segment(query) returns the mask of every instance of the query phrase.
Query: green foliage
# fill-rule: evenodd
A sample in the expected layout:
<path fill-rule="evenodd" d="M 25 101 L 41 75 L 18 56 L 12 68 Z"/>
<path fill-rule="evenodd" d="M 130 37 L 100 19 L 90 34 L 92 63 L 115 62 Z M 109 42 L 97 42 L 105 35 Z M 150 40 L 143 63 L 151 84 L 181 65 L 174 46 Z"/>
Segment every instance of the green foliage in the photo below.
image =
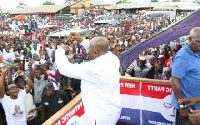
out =
<path fill-rule="evenodd" d="M 56 4 L 50 1 L 46 0 L 47 1 L 44 1 L 43 5 L 54 5 Z"/>
<path fill-rule="evenodd" d="M 121 0 L 115 3 L 118 4 L 123 4 L 132 3 L 127 1 L 127 0 Z"/>
<path fill-rule="evenodd" d="M 16 8 L 19 9 L 23 9 L 28 6 L 22 2 L 20 2 Z"/>
<path fill-rule="evenodd" d="M 195 4 L 196 3 L 200 5 L 200 0 L 195 0 Z"/>
<path fill-rule="evenodd" d="M 158 2 L 158 0 L 151 0 L 151 2 Z"/>
<path fill-rule="evenodd" d="M 172 2 L 180 2 L 180 0 L 172 0 Z"/>
<path fill-rule="evenodd" d="M 68 0 L 64 0 L 64 4 L 70 3 L 72 0 Z M 78 0 L 73 0 L 75 2 L 80 1 Z"/>

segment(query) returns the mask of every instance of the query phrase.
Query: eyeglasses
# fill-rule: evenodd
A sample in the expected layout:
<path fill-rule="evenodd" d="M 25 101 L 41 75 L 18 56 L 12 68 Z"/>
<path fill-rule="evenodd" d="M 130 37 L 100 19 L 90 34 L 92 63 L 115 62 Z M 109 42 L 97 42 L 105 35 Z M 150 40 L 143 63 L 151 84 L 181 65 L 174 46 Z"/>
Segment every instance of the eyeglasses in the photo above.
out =
<path fill-rule="evenodd" d="M 14 90 L 19 88 L 17 86 L 13 86 L 13 87 L 8 88 L 8 90 Z"/>

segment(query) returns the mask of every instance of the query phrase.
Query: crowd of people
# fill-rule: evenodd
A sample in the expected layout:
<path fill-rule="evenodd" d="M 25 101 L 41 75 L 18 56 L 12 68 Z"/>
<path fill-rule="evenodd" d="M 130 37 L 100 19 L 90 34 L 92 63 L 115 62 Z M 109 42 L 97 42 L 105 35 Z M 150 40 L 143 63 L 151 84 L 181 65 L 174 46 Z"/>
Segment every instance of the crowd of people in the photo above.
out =
<path fill-rule="evenodd" d="M 144 16 L 141 14 L 128 14 L 124 12 L 120 14 L 123 18 L 119 19 L 120 25 L 93 25 L 100 15 L 106 13 L 97 9 L 95 10 L 85 10 L 79 19 L 70 21 L 60 21 L 49 16 L 29 15 L 23 20 L 14 20 L 8 16 L 3 18 L 0 22 L 0 57 L 1 65 L 0 92 L 1 111 L 0 115 L 3 122 L 11 125 L 19 123 L 19 125 L 37 125 L 42 123 L 54 114 L 82 91 L 82 98 L 86 106 L 87 113 L 94 117 L 90 118 L 90 123 L 100 125 L 106 125 L 102 120 L 107 120 L 108 125 L 113 124 L 119 116 L 121 109 L 118 102 L 118 95 L 109 96 L 116 102 L 111 102 L 106 99 L 108 102 L 101 102 L 107 97 L 102 95 L 102 86 L 98 85 L 98 81 L 104 83 L 109 83 L 98 78 L 104 78 L 105 75 L 117 78 L 109 82 L 110 85 L 118 80 L 117 74 L 113 73 L 118 65 L 118 61 L 110 55 L 110 52 L 117 56 L 139 43 L 142 42 L 162 29 L 168 26 L 184 16 L 183 14 L 177 14 L 175 19 L 165 15 L 153 18 Z M 174 76 L 180 78 L 172 73 L 172 77 L 171 74 L 175 54 L 190 41 L 187 36 L 184 36 L 166 44 L 144 50 L 132 64 L 127 68 L 125 73 L 121 72 L 121 75 L 129 75 L 133 77 L 137 77 L 153 79 L 167 80 L 171 80 Z M 51 35 L 48 29 L 41 31 L 39 28 L 40 25 L 53 25 L 60 25 L 66 29 L 94 28 L 94 31 L 81 37 L 75 38 L 74 34 L 67 35 L 63 38 L 51 39 Z M 101 110 L 94 110 L 96 106 L 100 107 L 109 102 L 115 105 L 111 113 L 109 109 L 101 108 L 108 114 L 103 114 Z M 108 90 L 103 90 L 107 95 L 113 93 L 117 94 L 119 87 L 108 86 L 106 84 Z M 115 114 L 114 120 L 109 122 L 105 117 L 111 115 Z M 67 49 L 68 53 L 65 55 L 60 48 Z M 89 98 L 94 98 L 94 96 L 100 97 L 92 102 Z M 83 45 L 88 41 L 93 41 L 88 46 Z M 116 14 L 112 12 L 107 14 L 115 16 Z M 104 41 L 102 45 L 97 42 Z M 95 81 L 97 85 L 91 86 Z M 89 89 L 87 84 L 92 84 Z M 96 67 L 98 63 L 101 63 L 99 67 Z M 26 22 L 28 25 L 27 29 L 25 26 Z M 71 65 L 70 63 L 81 65 Z M 103 74 L 98 74 L 98 72 L 103 72 Z M 25 37 L 23 34 L 29 34 Z M 26 103 L 22 103 L 24 99 Z M 113 61 L 109 62 L 111 58 Z"/>

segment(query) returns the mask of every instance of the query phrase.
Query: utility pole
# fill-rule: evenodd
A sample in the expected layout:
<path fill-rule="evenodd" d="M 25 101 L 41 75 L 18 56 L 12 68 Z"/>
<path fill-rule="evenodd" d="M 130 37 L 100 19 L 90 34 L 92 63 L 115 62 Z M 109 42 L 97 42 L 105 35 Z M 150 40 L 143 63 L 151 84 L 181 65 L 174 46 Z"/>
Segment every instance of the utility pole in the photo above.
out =
<path fill-rule="evenodd" d="M 152 0 L 150 0 L 150 9 L 149 9 L 151 12 L 151 4 Z"/>

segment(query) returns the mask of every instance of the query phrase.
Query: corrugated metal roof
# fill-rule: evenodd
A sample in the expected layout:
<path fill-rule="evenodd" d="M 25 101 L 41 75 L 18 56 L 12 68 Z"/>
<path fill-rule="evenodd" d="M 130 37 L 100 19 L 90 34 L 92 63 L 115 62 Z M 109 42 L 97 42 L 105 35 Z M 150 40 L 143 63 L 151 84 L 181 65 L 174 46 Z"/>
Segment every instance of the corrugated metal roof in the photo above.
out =
<path fill-rule="evenodd" d="M 54 13 L 58 12 L 58 11 L 63 9 L 64 8 L 68 6 L 66 5 L 44 5 L 42 6 L 28 7 L 24 9 L 18 10 L 20 9 L 10 10 L 5 10 L 1 11 L 4 13 L 19 14 L 25 14 L 40 13 Z"/>

